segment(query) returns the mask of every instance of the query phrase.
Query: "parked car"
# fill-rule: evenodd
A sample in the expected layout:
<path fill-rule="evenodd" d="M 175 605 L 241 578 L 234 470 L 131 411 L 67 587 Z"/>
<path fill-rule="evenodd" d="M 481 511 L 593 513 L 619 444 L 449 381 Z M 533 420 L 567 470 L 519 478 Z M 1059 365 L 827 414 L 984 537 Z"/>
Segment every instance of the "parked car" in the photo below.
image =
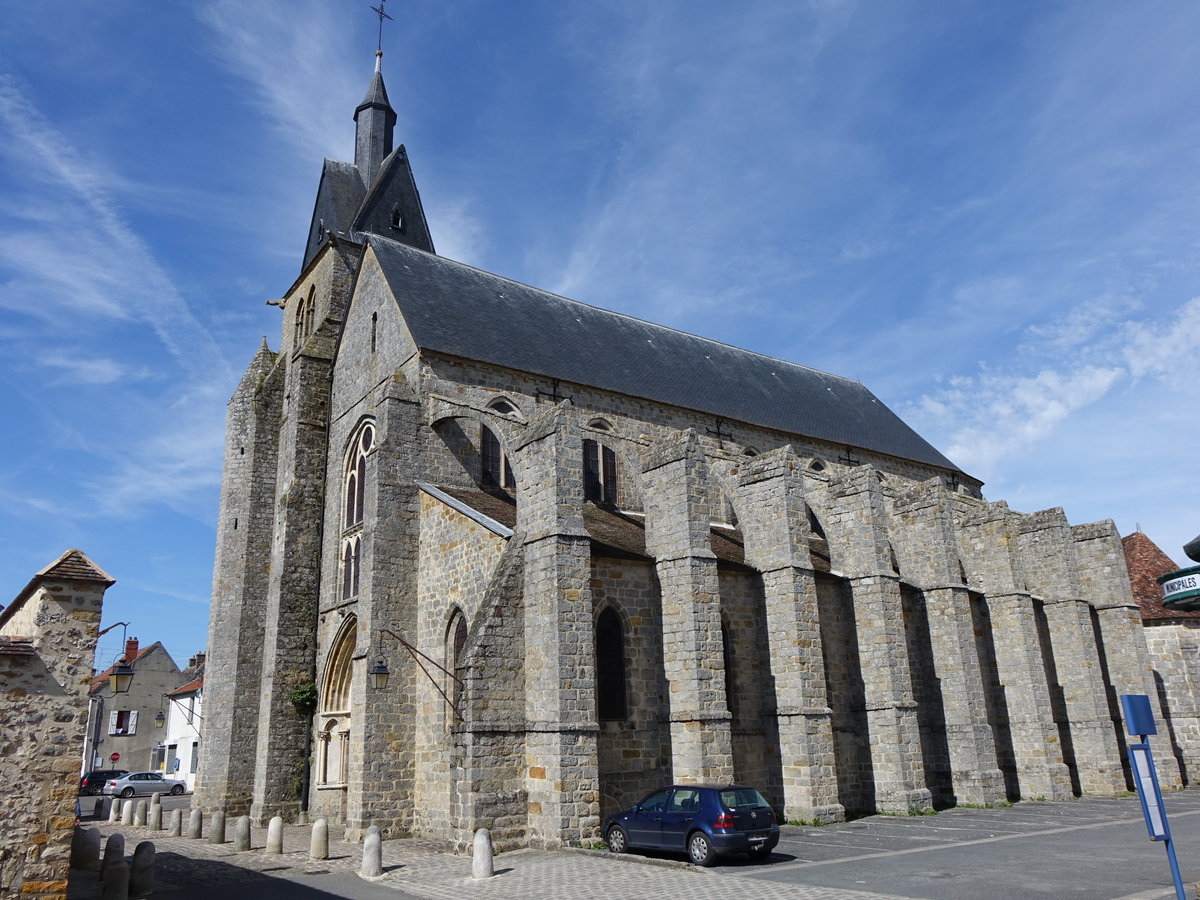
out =
<path fill-rule="evenodd" d="M 138 773 L 128 773 L 117 778 L 108 780 L 103 789 L 103 794 L 129 798 L 140 794 L 169 793 L 175 795 L 182 794 L 186 787 L 185 782 L 166 778 L 157 772 L 142 772 Z"/>
<path fill-rule="evenodd" d="M 603 833 L 610 852 L 621 853 L 630 848 L 656 849 L 686 853 L 691 862 L 700 866 L 711 866 L 718 856 L 741 852 L 747 853 L 753 860 L 766 860 L 778 842 L 780 834 L 775 813 L 756 789 L 742 786 L 674 785 L 654 792 L 629 809 L 610 815 L 605 820 Z"/>
<path fill-rule="evenodd" d="M 109 770 L 93 770 L 82 776 L 80 786 L 80 793 L 84 795 L 100 795 L 107 781 L 128 774 L 128 770 L 111 769 Z"/>

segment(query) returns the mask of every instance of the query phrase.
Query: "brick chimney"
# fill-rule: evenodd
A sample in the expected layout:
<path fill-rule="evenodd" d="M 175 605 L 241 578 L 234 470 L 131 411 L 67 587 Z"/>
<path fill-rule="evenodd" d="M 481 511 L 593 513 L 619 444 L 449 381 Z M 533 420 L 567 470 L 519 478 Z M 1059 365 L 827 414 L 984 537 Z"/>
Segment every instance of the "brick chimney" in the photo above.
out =
<path fill-rule="evenodd" d="M 138 638 L 134 637 L 126 640 L 124 655 L 127 664 L 132 664 L 136 658 L 138 653 L 139 643 Z"/>

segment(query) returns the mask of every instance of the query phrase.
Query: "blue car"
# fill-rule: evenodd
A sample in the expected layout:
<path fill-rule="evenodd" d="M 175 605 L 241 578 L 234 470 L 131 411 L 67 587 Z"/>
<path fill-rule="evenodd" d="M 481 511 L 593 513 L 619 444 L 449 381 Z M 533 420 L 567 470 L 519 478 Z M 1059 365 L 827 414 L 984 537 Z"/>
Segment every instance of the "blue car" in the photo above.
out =
<path fill-rule="evenodd" d="M 691 862 L 700 866 L 711 866 L 718 856 L 742 852 L 757 860 L 766 860 L 779 840 L 780 834 L 774 811 L 756 789 L 742 786 L 675 785 L 657 790 L 629 809 L 610 815 L 605 819 L 603 832 L 609 851 L 619 853 L 635 848 L 685 852 Z"/>

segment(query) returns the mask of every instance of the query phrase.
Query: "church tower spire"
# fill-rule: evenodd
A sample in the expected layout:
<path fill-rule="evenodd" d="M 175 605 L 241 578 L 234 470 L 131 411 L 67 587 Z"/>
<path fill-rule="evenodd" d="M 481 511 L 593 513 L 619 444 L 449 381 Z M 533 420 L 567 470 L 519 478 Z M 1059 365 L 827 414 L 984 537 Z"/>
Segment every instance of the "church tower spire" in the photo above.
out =
<path fill-rule="evenodd" d="M 397 117 L 389 103 L 381 72 L 382 50 L 377 48 L 374 73 L 363 100 L 355 110 L 356 134 L 355 163 L 366 189 L 370 190 L 385 158 L 393 151 L 393 132 Z"/>

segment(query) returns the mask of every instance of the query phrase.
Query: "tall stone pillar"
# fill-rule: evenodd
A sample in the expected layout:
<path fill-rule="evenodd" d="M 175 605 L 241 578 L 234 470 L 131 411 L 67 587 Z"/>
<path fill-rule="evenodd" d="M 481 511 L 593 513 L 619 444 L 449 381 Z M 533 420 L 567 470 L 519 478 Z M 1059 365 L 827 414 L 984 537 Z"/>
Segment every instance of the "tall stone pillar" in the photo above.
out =
<path fill-rule="evenodd" d="M 880 811 L 901 813 L 932 808 L 931 793 L 925 784 L 919 724 L 912 687 L 899 578 L 892 568 L 885 501 L 877 471 L 868 466 L 858 467 L 831 481 L 826 528 L 834 568 L 842 570 L 851 588 L 857 631 L 877 807 Z"/>
<path fill-rule="evenodd" d="M 524 535 L 526 716 L 527 723 L 525 784 L 528 796 L 529 844 L 549 848 L 593 839 L 599 834 L 599 787 L 592 599 L 590 589 L 590 542 L 583 525 L 582 441 L 569 401 L 564 402 L 530 425 L 517 448 L 524 458 L 517 496 L 518 531 Z"/>
<path fill-rule="evenodd" d="M 1148 696 L 1161 733 L 1150 740 L 1157 747 L 1156 766 L 1162 786 L 1170 788 L 1183 787 L 1178 762 L 1171 750 L 1159 693 L 1153 679 L 1152 666 L 1139 610 L 1134 600 L 1120 537 L 1111 519 L 1099 522 L 1076 526 L 1070 529 L 1084 599 L 1096 610 L 1101 642 L 1099 649 L 1111 689 L 1109 708 L 1117 737 L 1123 743 L 1126 732 L 1118 697 L 1124 694 L 1143 694 Z"/>
<path fill-rule="evenodd" d="M 893 514 L 904 527 L 895 531 L 895 547 L 901 562 L 901 569 L 909 579 L 919 582 L 925 601 L 935 676 L 939 681 L 951 769 L 952 785 L 956 803 L 989 804 L 1005 800 L 1003 778 L 998 766 L 995 742 L 988 719 L 984 683 L 976 641 L 968 586 L 961 582 L 950 495 L 938 480 L 931 480 L 909 492 L 894 504 Z"/>
<path fill-rule="evenodd" d="M 270 557 L 275 499 L 279 428 L 282 404 L 282 371 L 275 368 L 276 357 L 263 342 L 230 400 L 227 411 L 225 449 L 207 647 L 205 729 L 193 803 L 198 810 L 227 810 L 233 816 L 249 812 L 257 758 L 259 695 L 268 572 L 262 561 Z"/>
<path fill-rule="evenodd" d="M 775 685 L 785 819 L 843 821 L 846 813 L 838 798 L 835 751 L 826 686 L 815 580 L 809 548 L 810 533 L 800 464 L 790 445 L 743 463 L 739 484 L 744 514 L 741 520 L 747 562 L 760 570 L 764 590 L 772 677 Z"/>
<path fill-rule="evenodd" d="M 1020 798 L 1054 800 L 1069 799 L 1072 795 L 1070 777 L 1054 718 L 1049 683 L 1041 652 L 1034 601 L 1027 590 L 1019 552 L 1019 542 L 1009 509 L 1003 502 L 971 504 L 957 512 L 957 543 L 971 586 L 985 594 L 994 640 L 996 669 L 1002 690 L 1002 715 L 1005 715 Z"/>
<path fill-rule="evenodd" d="M 647 550 L 655 559 L 661 589 L 664 666 L 669 688 L 672 770 L 675 781 L 685 783 L 730 781 L 734 778 L 730 713 L 726 701 L 717 560 L 711 548 L 711 516 L 707 495 L 707 469 L 695 432 L 690 429 L 675 437 L 650 446 L 643 460 Z"/>
<path fill-rule="evenodd" d="M 325 340 L 312 340 L 288 362 L 276 490 L 274 536 L 271 552 L 262 648 L 263 661 L 253 802 L 248 815 L 262 825 L 278 814 L 293 822 L 301 806 L 296 775 L 306 764 L 311 717 L 294 706 L 289 698 L 294 688 L 313 677 L 315 669 L 315 641 L 320 580 L 320 527 L 324 502 L 326 438 L 333 338 L 322 336 Z"/>
<path fill-rule="evenodd" d="M 367 457 L 361 554 L 362 581 L 355 610 L 358 616 L 357 657 L 352 673 L 351 720 L 354 737 L 348 748 L 345 826 L 348 839 L 359 840 L 371 825 L 378 826 L 386 837 L 412 830 L 413 821 L 413 787 L 415 767 L 414 728 L 417 679 L 422 677 L 417 666 L 393 637 L 381 634 L 384 627 L 415 641 L 420 502 L 414 480 L 419 477 L 421 411 L 418 398 L 398 371 L 376 391 L 374 407 L 376 432 L 374 449 Z M 393 673 L 386 690 L 373 690 L 366 675 L 376 652 L 384 652 Z M 332 453 L 329 465 L 331 490 L 326 501 L 338 509 L 344 463 L 341 453 Z M 332 524 L 325 551 L 335 586 L 340 546 L 339 527 Z"/>
<path fill-rule="evenodd" d="M 1080 790 L 1085 794 L 1114 795 L 1127 788 L 1109 704 L 1109 700 L 1091 618 L 1091 607 L 1083 597 L 1069 525 L 1060 507 L 1015 517 L 1030 590 L 1043 599 L 1054 665 L 1062 695 Z"/>

